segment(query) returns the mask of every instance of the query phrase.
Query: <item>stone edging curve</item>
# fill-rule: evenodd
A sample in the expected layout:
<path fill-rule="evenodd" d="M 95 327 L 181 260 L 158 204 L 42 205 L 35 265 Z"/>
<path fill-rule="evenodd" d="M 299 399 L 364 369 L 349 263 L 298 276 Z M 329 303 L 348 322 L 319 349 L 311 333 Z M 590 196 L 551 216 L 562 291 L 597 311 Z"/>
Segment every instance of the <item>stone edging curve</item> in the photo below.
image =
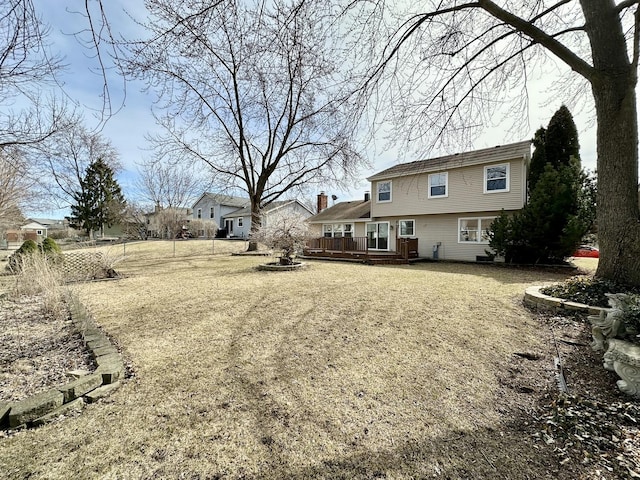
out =
<path fill-rule="evenodd" d="M 546 311 L 550 311 L 558 313 L 580 313 L 592 315 L 599 315 L 601 311 L 610 311 L 606 308 L 592 306 L 546 295 L 540 292 L 543 286 L 532 286 L 525 289 L 524 300 L 525 305 L 536 310 Z"/>
<path fill-rule="evenodd" d="M 98 366 L 94 372 L 79 376 L 65 385 L 59 386 L 16 402 L 0 403 L 0 429 L 13 429 L 23 427 L 33 427 L 45 424 L 64 414 L 81 410 L 85 403 L 92 403 L 109 394 L 119 386 L 125 372 L 123 359 L 109 339 L 96 325 L 89 313 L 76 297 L 69 297 L 70 314 L 73 325 L 82 336 L 83 342 Z"/>

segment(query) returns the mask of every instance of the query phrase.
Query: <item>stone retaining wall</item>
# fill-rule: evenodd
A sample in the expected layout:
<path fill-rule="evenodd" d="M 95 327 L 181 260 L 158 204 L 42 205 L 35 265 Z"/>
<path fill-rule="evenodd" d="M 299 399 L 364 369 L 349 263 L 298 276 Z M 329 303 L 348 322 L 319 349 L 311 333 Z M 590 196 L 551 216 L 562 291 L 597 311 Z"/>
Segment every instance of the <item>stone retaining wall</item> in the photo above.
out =
<path fill-rule="evenodd" d="M 16 402 L 4 403 L 0 402 L 0 429 L 38 426 L 53 420 L 61 415 L 81 410 L 85 403 L 93 403 L 117 388 L 125 373 L 123 360 L 115 347 L 104 333 L 97 328 L 92 318 L 76 298 L 70 298 L 71 319 L 76 329 L 81 333 L 84 342 L 98 366 L 94 372 L 74 372 L 75 379 L 66 384 Z"/>
<path fill-rule="evenodd" d="M 532 286 L 525 289 L 524 301 L 525 305 L 536 310 L 547 311 L 563 314 L 579 313 L 593 315 L 599 315 L 601 311 L 609 311 L 606 308 L 596 307 L 546 295 L 540 292 L 541 286 Z"/>

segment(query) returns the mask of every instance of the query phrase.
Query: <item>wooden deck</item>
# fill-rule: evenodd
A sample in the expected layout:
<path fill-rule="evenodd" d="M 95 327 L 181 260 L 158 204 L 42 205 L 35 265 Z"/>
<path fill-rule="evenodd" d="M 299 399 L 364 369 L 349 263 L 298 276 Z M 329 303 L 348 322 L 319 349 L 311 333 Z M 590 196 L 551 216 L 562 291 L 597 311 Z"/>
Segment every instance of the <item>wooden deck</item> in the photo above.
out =
<path fill-rule="evenodd" d="M 418 249 L 418 239 L 407 239 L 403 238 L 397 239 L 398 251 L 394 252 L 369 249 L 367 237 L 342 237 L 336 238 L 324 237 L 309 240 L 304 250 L 304 256 L 308 258 L 327 259 L 337 259 L 360 262 L 370 264 L 407 264 L 419 260 Z"/>

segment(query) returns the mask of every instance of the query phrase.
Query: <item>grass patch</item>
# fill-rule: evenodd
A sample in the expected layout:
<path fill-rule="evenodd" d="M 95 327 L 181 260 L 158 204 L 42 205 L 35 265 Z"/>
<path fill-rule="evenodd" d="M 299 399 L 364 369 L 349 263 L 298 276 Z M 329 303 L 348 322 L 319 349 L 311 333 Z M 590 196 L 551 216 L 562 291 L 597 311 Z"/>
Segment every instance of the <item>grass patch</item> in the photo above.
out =
<path fill-rule="evenodd" d="M 308 270 L 278 273 L 256 271 L 260 258 L 220 256 L 162 257 L 151 249 L 171 247 L 168 242 L 147 242 L 136 255 L 127 255 L 119 265 L 124 280 L 75 286 L 77 293 L 135 366 L 135 377 L 101 404 L 89 407 L 83 415 L 0 441 L 0 468 L 10 478 L 246 478 L 413 478 L 440 475 L 451 478 L 557 478 L 540 449 L 547 448 L 532 439 L 516 412 L 533 408 L 531 397 L 504 384 L 504 372 L 514 367 L 514 352 L 545 350 L 534 320 L 521 304 L 524 288 L 532 284 L 562 280 L 561 274 L 458 264 L 428 264 L 398 267 L 312 262 Z M 545 370 L 532 362 L 527 368 Z"/>

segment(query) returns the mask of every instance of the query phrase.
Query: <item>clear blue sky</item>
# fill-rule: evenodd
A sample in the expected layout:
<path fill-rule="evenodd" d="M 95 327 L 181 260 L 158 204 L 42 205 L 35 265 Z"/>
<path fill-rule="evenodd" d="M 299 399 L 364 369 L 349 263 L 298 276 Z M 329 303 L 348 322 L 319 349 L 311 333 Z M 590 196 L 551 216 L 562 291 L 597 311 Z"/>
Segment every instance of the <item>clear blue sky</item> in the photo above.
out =
<path fill-rule="evenodd" d="M 101 98 L 102 78 L 94 72 L 98 64 L 71 34 L 85 28 L 87 24 L 83 17 L 72 12 L 84 8 L 84 2 L 77 0 L 35 0 L 34 4 L 45 22 L 51 26 L 51 51 L 63 55 L 69 68 L 60 77 L 68 96 L 79 103 L 89 129 L 99 124 L 96 115 L 102 104 Z M 144 137 L 147 132 L 157 131 L 151 111 L 153 94 L 142 93 L 143 84 L 128 82 L 126 88 L 126 98 L 122 80 L 112 71 L 110 75 L 110 90 L 113 105 L 117 106 L 124 101 L 123 109 L 108 121 L 102 132 L 118 150 L 124 169 L 118 178 L 127 196 L 132 194 L 137 162 L 149 156 L 148 147 Z M 548 80 L 540 80 L 530 83 L 529 122 L 530 130 L 517 137 L 505 133 L 510 126 L 508 120 L 489 129 L 474 143 L 473 148 L 482 148 L 531 138 L 539 126 L 546 126 L 553 113 L 561 106 L 561 99 L 548 99 Z M 145 10 L 142 0 L 108 0 L 104 2 L 114 35 L 134 36 L 139 27 L 125 14 L 125 10 L 135 18 L 145 18 Z M 333 192 L 328 188 L 327 194 L 335 193 L 339 197 L 339 201 L 360 198 L 369 185 L 364 179 L 376 171 L 387 168 L 398 161 L 398 153 L 394 149 L 384 150 L 387 142 L 380 140 L 374 145 L 366 145 L 366 151 L 373 166 L 371 170 L 361 172 L 361 181 L 347 192 Z M 590 121 L 588 113 L 573 112 L 579 133 L 583 166 L 593 170 L 596 164 L 595 143 L 595 125 Z M 37 212 L 41 216 L 62 217 L 65 211 Z M 444 155 L 457 152 L 445 151 L 431 151 L 430 156 Z M 416 159 L 403 157 L 403 162 Z"/>

